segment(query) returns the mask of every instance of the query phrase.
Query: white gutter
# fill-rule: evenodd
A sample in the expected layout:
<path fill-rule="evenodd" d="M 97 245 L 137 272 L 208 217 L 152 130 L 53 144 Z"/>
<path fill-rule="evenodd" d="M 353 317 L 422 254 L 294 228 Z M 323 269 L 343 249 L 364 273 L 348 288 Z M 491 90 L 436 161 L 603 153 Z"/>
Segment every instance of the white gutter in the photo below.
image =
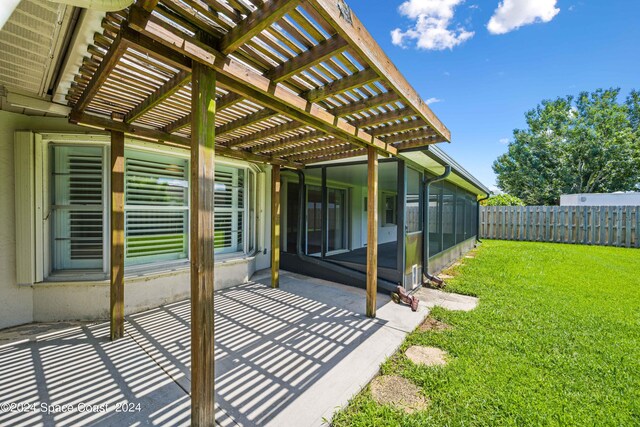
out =
<path fill-rule="evenodd" d="M 107 12 L 124 10 L 132 4 L 133 4 L 134 0 L 48 0 L 51 2 L 58 3 L 93 10 Z M 9 0 L 13 2 L 17 0 Z"/>

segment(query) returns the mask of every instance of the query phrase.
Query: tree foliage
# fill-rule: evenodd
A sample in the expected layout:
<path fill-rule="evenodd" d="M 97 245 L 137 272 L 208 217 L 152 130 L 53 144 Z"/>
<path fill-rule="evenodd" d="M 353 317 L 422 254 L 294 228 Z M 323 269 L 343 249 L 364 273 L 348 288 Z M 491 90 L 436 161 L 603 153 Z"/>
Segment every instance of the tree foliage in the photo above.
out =
<path fill-rule="evenodd" d="M 486 206 L 525 206 L 524 201 L 517 197 L 507 194 L 499 194 L 490 197 L 490 198 L 481 202 L 481 205 Z"/>
<path fill-rule="evenodd" d="M 625 191 L 633 190 L 640 181 L 640 92 L 632 91 L 624 103 L 618 103 L 619 89 L 600 90 L 591 93 L 583 92 L 577 97 L 570 96 L 544 101 L 534 109 L 526 113 L 527 129 L 514 130 L 513 140 L 509 145 L 508 152 L 498 158 L 493 165 L 499 186 L 503 191 L 517 196 L 530 205 L 557 204 L 561 194 Z"/>

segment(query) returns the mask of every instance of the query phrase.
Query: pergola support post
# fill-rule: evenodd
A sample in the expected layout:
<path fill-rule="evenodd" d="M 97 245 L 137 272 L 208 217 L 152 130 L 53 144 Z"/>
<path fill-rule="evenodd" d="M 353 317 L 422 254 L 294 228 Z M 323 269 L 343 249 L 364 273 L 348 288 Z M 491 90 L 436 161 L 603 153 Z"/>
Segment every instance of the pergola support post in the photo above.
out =
<path fill-rule="evenodd" d="M 272 165 L 272 171 L 271 194 L 271 284 L 272 288 L 279 288 L 280 251 L 280 227 L 281 205 L 280 195 L 281 185 L 281 170 L 279 165 Z"/>
<path fill-rule="evenodd" d="M 214 165 L 216 73 L 212 69 L 194 62 L 192 82 L 191 199 L 191 365 L 191 426 L 215 426 L 214 390 L 214 227 L 214 186 L 215 180 Z"/>
<path fill-rule="evenodd" d="M 376 316 L 377 276 L 378 240 L 378 155 L 375 147 L 368 147 L 367 151 L 368 159 L 368 179 L 367 222 L 368 226 L 367 241 L 367 266 L 366 289 L 366 316 L 373 318 Z"/>
<path fill-rule="evenodd" d="M 124 248 L 125 244 L 124 187 L 124 132 L 111 131 L 111 170 L 110 174 L 111 188 L 111 217 L 110 230 L 111 234 L 110 277 L 110 337 L 112 341 L 122 338 L 124 334 Z"/>

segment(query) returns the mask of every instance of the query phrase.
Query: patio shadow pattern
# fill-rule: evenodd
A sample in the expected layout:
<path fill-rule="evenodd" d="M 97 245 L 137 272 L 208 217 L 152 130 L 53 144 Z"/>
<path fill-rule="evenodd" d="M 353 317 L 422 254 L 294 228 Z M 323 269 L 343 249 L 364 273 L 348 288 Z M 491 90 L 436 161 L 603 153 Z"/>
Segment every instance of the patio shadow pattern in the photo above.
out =
<path fill-rule="evenodd" d="M 32 425 L 188 425 L 190 420 L 190 301 L 183 301 L 127 317 L 125 339 L 109 342 L 109 327 L 107 323 L 82 326 L 42 336 L 33 341 L 13 343 L 0 347 L 0 403 L 31 403 L 36 410 L 23 412 L 0 412 L 0 426 Z M 363 300 L 360 294 L 340 287 L 328 286 L 315 279 L 303 281 L 287 273 L 282 280 L 282 289 L 273 289 L 265 284 L 255 282 L 216 292 L 215 306 L 216 358 L 216 420 L 219 425 L 266 425 L 361 344 L 383 327 L 386 320 L 367 318 L 353 309 L 362 311 Z M 115 412 L 115 404 L 132 403 L 132 412 Z M 85 413 L 80 405 L 97 405 Z M 44 407 L 55 409 L 52 413 L 39 411 Z M 72 409 L 55 412 L 65 404 Z"/>

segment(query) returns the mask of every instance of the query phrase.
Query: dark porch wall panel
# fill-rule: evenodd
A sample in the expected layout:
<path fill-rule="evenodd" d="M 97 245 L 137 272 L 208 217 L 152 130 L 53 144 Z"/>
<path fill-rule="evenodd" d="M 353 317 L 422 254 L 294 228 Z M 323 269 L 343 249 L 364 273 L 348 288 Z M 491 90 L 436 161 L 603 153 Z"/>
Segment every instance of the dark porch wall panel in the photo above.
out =
<path fill-rule="evenodd" d="M 476 242 L 476 237 L 474 236 L 434 256 L 429 259 L 429 269 L 432 274 L 436 274 L 452 264 L 471 250 L 475 248 Z"/>
<path fill-rule="evenodd" d="M 429 213 L 430 217 L 429 232 L 429 255 L 434 256 L 455 246 L 477 235 L 477 196 L 447 181 L 433 184 L 430 191 Z"/>

